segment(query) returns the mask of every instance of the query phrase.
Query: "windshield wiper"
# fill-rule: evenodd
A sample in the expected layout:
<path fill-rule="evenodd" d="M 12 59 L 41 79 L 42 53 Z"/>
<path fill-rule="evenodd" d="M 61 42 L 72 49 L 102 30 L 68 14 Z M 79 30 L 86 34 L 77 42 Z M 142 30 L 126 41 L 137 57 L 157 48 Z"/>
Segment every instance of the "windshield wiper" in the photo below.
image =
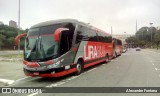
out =
<path fill-rule="evenodd" d="M 36 40 L 33 46 L 33 47 L 29 53 L 28 53 L 27 57 L 28 59 L 31 55 L 31 53 L 36 51 L 37 54 L 37 40 Z"/>
<path fill-rule="evenodd" d="M 40 41 L 39 42 L 40 46 L 39 50 L 40 49 L 39 51 L 42 51 L 42 56 L 45 57 L 46 57 L 45 51 L 42 43 L 42 38 L 40 36 Z"/>

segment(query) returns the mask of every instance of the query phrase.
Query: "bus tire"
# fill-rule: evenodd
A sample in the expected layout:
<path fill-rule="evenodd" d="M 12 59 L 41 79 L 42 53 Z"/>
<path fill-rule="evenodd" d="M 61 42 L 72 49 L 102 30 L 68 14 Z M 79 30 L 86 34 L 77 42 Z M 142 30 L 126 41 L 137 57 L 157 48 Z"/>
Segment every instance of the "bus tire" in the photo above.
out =
<path fill-rule="evenodd" d="M 123 51 L 120 51 L 120 55 L 118 56 L 121 56 L 122 52 Z"/>
<path fill-rule="evenodd" d="M 105 58 L 105 62 L 108 63 L 109 62 L 109 58 L 108 53 Z"/>
<path fill-rule="evenodd" d="M 116 58 L 117 57 L 117 53 L 115 52 L 114 51 L 113 58 Z"/>
<path fill-rule="evenodd" d="M 76 70 L 75 75 L 79 75 L 83 72 L 84 68 L 83 63 L 80 61 L 78 61 L 76 65 Z"/>

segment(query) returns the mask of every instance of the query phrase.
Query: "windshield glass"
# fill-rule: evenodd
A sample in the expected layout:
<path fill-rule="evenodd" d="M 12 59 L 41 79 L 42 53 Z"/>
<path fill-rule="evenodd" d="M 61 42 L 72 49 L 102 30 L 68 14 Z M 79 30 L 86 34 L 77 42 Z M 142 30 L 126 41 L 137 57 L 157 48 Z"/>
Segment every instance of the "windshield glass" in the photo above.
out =
<path fill-rule="evenodd" d="M 57 57 L 58 53 L 58 46 L 57 42 L 54 41 L 54 35 L 53 35 L 55 30 L 60 27 L 60 24 L 56 24 L 58 25 L 55 25 L 37 28 L 33 28 L 29 30 L 28 35 L 25 42 L 25 53 L 24 55 L 25 59 L 30 60 L 46 60 L 48 59 Z"/>

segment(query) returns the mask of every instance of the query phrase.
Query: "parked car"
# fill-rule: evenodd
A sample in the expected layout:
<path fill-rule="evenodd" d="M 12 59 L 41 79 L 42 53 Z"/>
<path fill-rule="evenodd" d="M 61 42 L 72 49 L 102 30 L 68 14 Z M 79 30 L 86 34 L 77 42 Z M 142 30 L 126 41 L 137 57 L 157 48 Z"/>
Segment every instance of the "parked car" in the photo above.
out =
<path fill-rule="evenodd" d="M 136 51 L 141 51 L 141 49 L 142 48 L 138 47 L 137 46 Z"/>
<path fill-rule="evenodd" d="M 127 50 L 127 48 L 123 48 L 122 52 L 125 53 Z"/>

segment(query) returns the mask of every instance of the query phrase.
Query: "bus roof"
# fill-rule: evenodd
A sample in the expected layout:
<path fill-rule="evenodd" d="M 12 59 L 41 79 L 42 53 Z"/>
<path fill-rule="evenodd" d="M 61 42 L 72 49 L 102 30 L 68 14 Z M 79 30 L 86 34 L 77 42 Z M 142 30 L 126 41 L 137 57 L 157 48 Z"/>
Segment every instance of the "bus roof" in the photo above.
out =
<path fill-rule="evenodd" d="M 32 26 L 30 27 L 32 28 L 45 26 L 59 23 L 63 23 L 67 22 L 72 23 L 76 23 L 87 26 L 87 24 L 74 19 L 59 19 L 57 20 L 52 20 L 39 23 Z"/>
<path fill-rule="evenodd" d="M 89 28 L 96 30 L 98 32 L 102 32 L 108 34 L 106 35 L 110 35 L 110 34 L 105 32 L 105 31 L 99 29 L 86 23 L 79 21 L 75 19 L 60 19 L 56 20 L 52 20 L 39 23 L 32 26 L 30 27 L 33 28 L 39 27 L 46 26 L 59 23 L 65 23 L 65 22 L 77 24 L 88 27 Z"/>

